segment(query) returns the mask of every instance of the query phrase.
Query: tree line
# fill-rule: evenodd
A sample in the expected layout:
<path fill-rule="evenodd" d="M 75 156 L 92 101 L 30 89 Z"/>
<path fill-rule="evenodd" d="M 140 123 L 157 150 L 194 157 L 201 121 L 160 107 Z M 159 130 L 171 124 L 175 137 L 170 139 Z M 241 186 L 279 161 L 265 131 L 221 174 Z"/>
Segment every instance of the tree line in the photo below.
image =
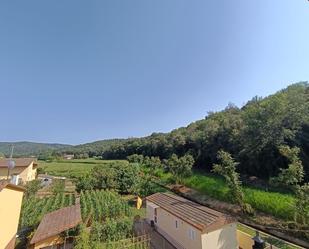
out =
<path fill-rule="evenodd" d="M 174 154 L 180 157 L 190 153 L 195 162 L 194 167 L 211 171 L 213 164 L 218 162 L 217 153 L 221 149 L 228 152 L 239 162 L 238 169 L 239 173 L 245 175 L 252 175 L 267 179 L 277 176 L 282 168 L 288 168 L 288 161 L 280 152 L 280 146 L 287 146 L 299 148 L 300 159 L 304 166 L 304 178 L 308 181 L 309 173 L 309 84 L 301 81 L 265 98 L 255 97 L 240 108 L 230 103 L 224 110 L 217 112 L 209 112 L 204 119 L 192 123 L 185 127 L 176 129 L 169 133 L 154 133 L 147 137 L 96 142 L 70 148 L 70 151 L 76 154 L 85 153 L 91 156 L 100 156 L 104 159 L 125 159 L 129 156 L 135 154 L 151 157 L 158 157 L 163 160 L 169 158 Z"/>

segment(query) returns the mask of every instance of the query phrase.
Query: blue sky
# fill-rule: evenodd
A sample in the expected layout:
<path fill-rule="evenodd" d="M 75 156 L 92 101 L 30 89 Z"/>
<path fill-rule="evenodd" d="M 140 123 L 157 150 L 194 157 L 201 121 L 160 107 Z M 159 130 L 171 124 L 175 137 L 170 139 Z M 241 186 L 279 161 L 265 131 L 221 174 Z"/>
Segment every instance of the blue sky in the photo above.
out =
<path fill-rule="evenodd" d="M 209 112 L 222 109 L 230 102 L 241 105 L 256 95 L 263 96 L 273 93 L 291 83 L 309 79 L 309 2 L 305 0 L 211 0 L 172 0 L 140 1 L 108 0 L 67 0 L 63 1 L 47 0 L 2 0 L 0 4 L 0 104 L 1 108 L 0 141 L 19 141 L 23 140 L 77 144 L 107 138 L 141 136 L 157 132 L 166 132 L 204 117 Z"/>

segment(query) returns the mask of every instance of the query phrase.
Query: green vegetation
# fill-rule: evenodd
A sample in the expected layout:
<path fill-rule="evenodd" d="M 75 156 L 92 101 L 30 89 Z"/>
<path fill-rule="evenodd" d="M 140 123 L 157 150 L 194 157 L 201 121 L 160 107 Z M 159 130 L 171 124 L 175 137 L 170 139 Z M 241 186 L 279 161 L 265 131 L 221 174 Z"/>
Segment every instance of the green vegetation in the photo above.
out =
<path fill-rule="evenodd" d="M 279 145 L 279 151 L 288 161 L 288 168 L 286 169 L 280 169 L 280 172 L 278 176 L 271 179 L 274 183 L 294 189 L 296 185 L 300 184 L 303 180 L 304 176 L 304 172 L 302 163 L 300 159 L 299 158 L 300 149 L 297 147 L 290 148 L 290 147 L 285 145 L 281 145 L 280 147 Z"/>
<path fill-rule="evenodd" d="M 241 206 L 243 212 L 248 214 L 252 214 L 255 212 L 254 211 L 250 205 L 250 204 L 244 202 L 244 194 L 242 189 L 241 182 L 239 179 L 239 175 L 236 171 L 236 167 L 238 163 L 234 161 L 234 160 L 230 154 L 222 150 L 221 149 L 218 153 L 218 159 L 220 162 L 220 164 L 214 164 L 213 167 L 213 172 L 223 176 L 225 178 L 227 185 L 229 188 L 230 195 L 234 201 L 236 203 Z"/>
<path fill-rule="evenodd" d="M 47 152 L 51 153 L 54 151 L 62 149 L 67 149 L 72 146 L 71 145 L 59 144 L 43 143 L 25 142 L 0 142 L 0 153 L 5 154 L 3 155 L 9 156 L 10 154 L 12 144 L 14 147 L 14 155 L 15 157 L 30 156 L 37 156 L 41 153 L 43 152 Z"/>
<path fill-rule="evenodd" d="M 80 244 L 84 243 L 84 240 L 90 240 L 93 249 L 94 248 L 98 247 L 104 242 L 116 241 L 132 237 L 133 235 L 133 218 L 136 214 L 136 209 L 129 205 L 127 200 L 115 192 L 111 191 L 97 190 L 92 190 L 90 191 L 86 190 L 81 192 L 80 199 L 82 215 L 84 223 L 90 227 L 90 234 L 89 239 L 81 230 L 81 235 L 79 236 L 85 239 L 80 238 Z M 139 209 L 138 214 L 142 214 Z"/>
<path fill-rule="evenodd" d="M 24 198 L 23 200 L 19 227 L 22 228 L 31 227 L 35 227 L 41 220 L 46 213 L 56 210 L 62 207 L 66 207 L 75 203 L 75 199 L 74 195 L 65 195 L 62 193 L 49 197 L 47 197 L 40 199 L 33 196 L 28 198 Z"/>
<path fill-rule="evenodd" d="M 26 184 L 25 189 L 26 189 L 24 193 L 25 198 L 29 198 L 30 196 L 34 196 L 41 187 L 41 181 L 37 179 L 32 181 L 31 181 Z"/>
<path fill-rule="evenodd" d="M 194 163 L 194 160 L 192 156 L 188 154 L 182 157 L 179 157 L 175 154 L 173 154 L 167 161 L 167 166 L 169 171 L 174 175 L 176 183 L 178 183 L 182 182 L 184 178 L 192 174 L 191 170 Z"/>
<path fill-rule="evenodd" d="M 296 191 L 296 196 L 295 211 L 295 221 L 301 223 L 299 224 L 309 225 L 309 183 L 307 183 L 302 186 L 297 186 Z"/>
<path fill-rule="evenodd" d="M 277 176 L 281 168 L 287 168 L 286 158 L 278 150 L 280 145 L 296 146 L 300 148 L 300 157 L 304 167 L 305 179 L 309 180 L 309 100 L 309 83 L 302 82 L 291 86 L 265 98 L 255 97 L 241 108 L 231 104 L 222 111 L 208 113 L 205 119 L 194 122 L 183 128 L 176 129 L 169 133 L 154 133 L 150 136 L 142 138 L 133 138 L 125 140 L 117 140 L 112 143 L 102 141 L 74 147 L 79 153 L 87 153 L 88 155 L 101 156 L 105 159 L 123 159 L 133 154 L 140 154 L 150 157 L 170 158 L 173 153 L 182 156 L 189 152 L 194 158 L 195 166 L 210 171 L 213 164 L 217 162 L 217 152 L 222 149 L 230 153 L 240 163 L 238 169 L 240 174 L 252 175 L 266 179 Z M 104 145 L 104 149 L 100 148 L 100 144 Z"/>
<path fill-rule="evenodd" d="M 295 198 L 293 195 L 276 192 L 267 191 L 255 188 L 243 186 L 244 197 L 244 201 L 252 206 L 256 210 L 264 212 L 286 220 L 293 220 L 294 216 L 294 208 Z M 197 190 L 211 197 L 219 200 L 228 202 L 233 203 L 234 201 L 233 197 L 230 195 L 230 191 L 228 186 L 224 179 L 220 177 L 212 175 L 207 175 L 200 173 L 195 172 L 193 175 L 184 179 L 184 184 L 187 186 Z M 172 174 L 166 174 L 161 171 L 159 175 L 163 176 L 164 182 L 171 182 Z"/>
<path fill-rule="evenodd" d="M 123 200 L 120 195 L 114 192 L 106 191 L 98 191 L 92 190 L 94 191 L 89 191 L 81 192 L 80 198 L 82 216 L 84 221 L 87 221 L 87 223 L 94 221 L 101 222 L 111 218 L 118 218 L 132 215 L 131 214 L 131 208 L 126 201 Z"/>
<path fill-rule="evenodd" d="M 39 161 L 39 166 L 42 171 L 51 175 L 62 176 L 72 178 L 77 178 L 85 175 L 90 172 L 93 167 L 97 166 L 101 166 L 120 163 L 124 162 L 121 160 L 98 160 L 91 158 L 87 159 L 83 159 L 65 160 L 60 160 L 48 162 L 44 161 Z"/>

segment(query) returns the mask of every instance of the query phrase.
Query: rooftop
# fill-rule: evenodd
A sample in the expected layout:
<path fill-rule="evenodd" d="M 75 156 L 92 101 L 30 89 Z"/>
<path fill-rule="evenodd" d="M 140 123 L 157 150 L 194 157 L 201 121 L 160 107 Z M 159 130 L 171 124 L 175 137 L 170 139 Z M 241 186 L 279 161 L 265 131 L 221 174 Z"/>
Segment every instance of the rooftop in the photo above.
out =
<path fill-rule="evenodd" d="M 36 162 L 36 159 L 34 158 L 13 158 L 13 159 L 15 162 L 15 167 L 25 167 L 29 166 L 32 162 Z M 1 158 L 0 161 L 0 168 L 4 167 L 6 168 L 8 164 L 9 158 Z"/>
<path fill-rule="evenodd" d="M 211 232 L 221 228 L 225 225 L 235 222 L 235 219 L 227 215 L 206 207 L 186 199 L 172 194 L 164 193 L 156 193 L 146 198 L 146 200 L 151 202 L 182 220 L 188 223 L 196 228 L 202 232 Z"/>
<path fill-rule="evenodd" d="M 59 234 L 67 230 L 76 226 L 82 221 L 81 217 L 80 206 L 79 204 L 67 207 L 48 213 L 44 216 L 42 220 L 31 241 L 31 244 L 34 244 L 38 242 Z"/>

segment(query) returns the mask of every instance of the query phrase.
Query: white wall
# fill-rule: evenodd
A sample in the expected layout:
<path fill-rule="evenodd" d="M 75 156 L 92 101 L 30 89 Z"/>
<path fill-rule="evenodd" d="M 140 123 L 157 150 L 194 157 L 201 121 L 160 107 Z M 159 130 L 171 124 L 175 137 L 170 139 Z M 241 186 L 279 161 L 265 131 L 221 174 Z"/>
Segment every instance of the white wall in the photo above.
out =
<path fill-rule="evenodd" d="M 202 237 L 202 241 L 203 249 L 234 249 L 238 248 L 237 235 L 237 228 L 236 223 L 232 223 L 227 225 L 220 229 L 212 232 L 203 234 Z"/>

